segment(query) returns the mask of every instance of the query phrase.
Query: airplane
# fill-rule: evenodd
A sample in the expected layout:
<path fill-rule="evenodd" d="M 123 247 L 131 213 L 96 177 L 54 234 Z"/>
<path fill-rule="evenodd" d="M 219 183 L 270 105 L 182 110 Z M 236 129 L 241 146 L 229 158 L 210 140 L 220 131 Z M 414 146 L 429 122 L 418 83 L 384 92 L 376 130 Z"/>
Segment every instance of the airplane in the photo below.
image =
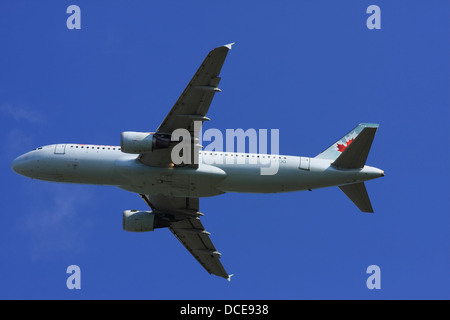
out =
<path fill-rule="evenodd" d="M 218 86 L 221 79 L 219 75 L 232 44 L 218 47 L 210 51 L 171 110 L 155 132 L 122 132 L 120 146 L 91 145 L 66 143 L 43 146 L 17 157 L 11 164 L 11 168 L 17 173 L 30 178 L 56 182 L 103 185 L 111 185 L 139 194 L 152 211 L 124 210 L 123 215 L 123 230 L 134 232 L 145 232 L 167 227 L 208 273 L 230 280 L 231 275 L 227 273 L 220 260 L 221 253 L 217 251 L 201 221 L 199 198 L 219 195 L 229 192 L 254 193 L 280 193 L 338 186 L 362 212 L 374 212 L 364 182 L 384 176 L 384 170 L 365 165 L 378 124 L 362 123 L 315 157 L 301 157 L 284 155 L 204 151 L 198 142 L 198 134 L 202 123 L 209 120 L 206 116 L 214 95 L 221 91 Z M 176 164 L 172 160 L 171 152 L 181 140 L 172 141 L 172 135 L 176 129 L 186 129 L 191 137 L 183 142 L 191 149 L 193 157 L 198 156 L 198 161 L 188 161 Z M 277 174 L 261 175 L 261 168 L 267 165 L 267 161 L 278 163 Z M 240 161 L 216 161 L 226 159 L 240 159 Z"/>

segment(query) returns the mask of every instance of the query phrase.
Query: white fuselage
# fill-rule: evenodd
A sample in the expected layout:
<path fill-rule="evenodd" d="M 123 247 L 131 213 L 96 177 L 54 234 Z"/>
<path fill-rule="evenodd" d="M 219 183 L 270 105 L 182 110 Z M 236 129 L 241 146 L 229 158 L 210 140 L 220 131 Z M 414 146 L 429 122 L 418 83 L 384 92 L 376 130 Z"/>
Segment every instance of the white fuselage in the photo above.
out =
<path fill-rule="evenodd" d="M 227 192 L 260 193 L 274 193 L 304 190 L 355 183 L 377 178 L 383 175 L 383 170 L 367 166 L 361 169 L 337 169 L 331 166 L 331 160 L 292 156 L 200 151 L 198 169 L 187 167 L 153 167 L 142 164 L 137 155 L 124 153 L 116 146 L 85 145 L 77 144 L 58 144 L 35 149 L 15 159 L 11 166 L 17 173 L 36 179 L 59 182 L 104 185 L 113 185 L 129 191 L 141 194 L 160 194 L 179 197 L 205 197 L 217 195 Z M 276 168 L 276 174 L 262 174 L 261 168 Z"/>

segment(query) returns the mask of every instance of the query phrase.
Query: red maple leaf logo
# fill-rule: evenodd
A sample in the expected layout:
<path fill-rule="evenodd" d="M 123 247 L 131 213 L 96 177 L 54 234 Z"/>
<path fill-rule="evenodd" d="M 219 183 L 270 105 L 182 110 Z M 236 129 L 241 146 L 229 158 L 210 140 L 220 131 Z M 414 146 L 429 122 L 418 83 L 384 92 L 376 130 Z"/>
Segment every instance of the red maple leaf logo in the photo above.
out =
<path fill-rule="evenodd" d="M 346 142 L 346 144 L 339 144 L 338 142 L 337 147 L 337 148 L 339 152 L 342 152 L 353 142 L 354 138 L 352 138 L 352 139 Z"/>

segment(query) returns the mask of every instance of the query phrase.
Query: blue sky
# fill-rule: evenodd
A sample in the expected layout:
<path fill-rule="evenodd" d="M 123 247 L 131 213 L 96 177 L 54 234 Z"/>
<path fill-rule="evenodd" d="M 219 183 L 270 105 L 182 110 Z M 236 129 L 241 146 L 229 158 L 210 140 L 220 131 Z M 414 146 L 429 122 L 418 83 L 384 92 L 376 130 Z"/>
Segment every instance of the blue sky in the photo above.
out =
<path fill-rule="evenodd" d="M 17 1 L 3 1 L 0 6 L 0 114 L 2 151 L 0 161 L 2 204 L 0 244 L 0 299 L 413 299 L 450 298 L 449 173 L 449 40 L 449 1 L 228 1 L 224 3 L 205 1 Z M 8 166 L 15 157 L 39 146 L 57 143 L 83 143 L 119 145 L 121 131 L 150 131 L 157 128 L 210 49 L 235 41 L 222 70 L 221 93 L 215 96 L 206 128 L 279 129 L 281 154 L 315 156 L 360 122 L 380 123 L 367 164 L 385 169 L 386 177 L 366 183 L 376 214 L 362 214 L 338 188 L 273 195 L 229 194 L 201 200 L 202 218 L 228 272 L 235 274 L 231 283 L 209 275 L 167 230 L 161 229 L 152 233 L 135 234 L 122 231 L 122 210 L 147 208 L 137 195 L 112 187 L 54 184 L 16 175 Z M 66 289 L 66 268 L 73 263 L 81 268 L 81 290 Z M 72 3 L 81 6 L 81 30 L 66 29 L 67 9 Z M 368 30 L 366 8 L 374 3 L 381 8 L 381 30 Z M 381 290 L 368 290 L 366 268 L 377 264 L 381 270 Z"/>

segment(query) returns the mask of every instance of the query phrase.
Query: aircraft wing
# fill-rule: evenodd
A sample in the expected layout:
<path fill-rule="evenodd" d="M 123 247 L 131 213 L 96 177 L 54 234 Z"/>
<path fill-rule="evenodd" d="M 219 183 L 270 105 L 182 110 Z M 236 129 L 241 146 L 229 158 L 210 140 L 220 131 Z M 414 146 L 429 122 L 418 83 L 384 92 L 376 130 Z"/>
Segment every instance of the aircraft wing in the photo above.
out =
<path fill-rule="evenodd" d="M 206 270 L 209 273 L 229 280 L 230 278 L 220 261 L 221 254 L 215 248 L 209 236 L 210 234 L 205 229 L 200 220 L 201 213 L 199 211 L 199 198 L 193 198 L 171 197 L 159 195 L 141 195 L 159 219 L 163 219 L 168 221 L 168 228 L 183 245 L 192 255 Z"/>
<path fill-rule="evenodd" d="M 194 168 L 198 168 L 198 154 L 200 146 L 198 142 L 198 137 L 202 122 L 210 120 L 206 116 L 215 93 L 222 91 L 217 87 L 221 79 L 219 75 L 228 52 L 233 44 L 229 44 L 213 49 L 209 53 L 189 83 L 168 114 L 158 128 L 155 134 L 165 139 L 170 139 L 174 130 L 179 129 L 184 129 L 188 130 L 191 136 L 191 153 L 192 157 L 190 166 Z M 169 148 L 165 149 L 157 149 L 150 153 L 142 154 L 139 158 L 144 164 L 154 166 L 167 166 L 172 164 L 171 156 L 173 145 Z M 193 126 L 195 120 L 197 125 Z"/>

